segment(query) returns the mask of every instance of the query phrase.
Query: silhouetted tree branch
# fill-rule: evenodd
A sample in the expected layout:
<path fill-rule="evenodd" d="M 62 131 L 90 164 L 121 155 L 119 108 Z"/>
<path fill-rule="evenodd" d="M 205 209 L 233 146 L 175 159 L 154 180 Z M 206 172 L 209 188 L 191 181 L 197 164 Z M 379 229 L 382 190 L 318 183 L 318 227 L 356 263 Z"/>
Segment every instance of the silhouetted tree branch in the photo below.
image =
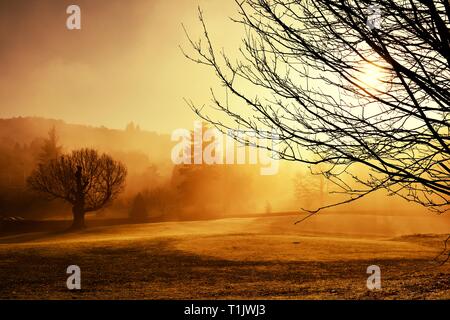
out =
<path fill-rule="evenodd" d="M 222 50 L 218 51 L 213 44 L 200 8 L 198 15 L 204 31 L 202 39 L 196 42 L 186 33 L 194 53 L 185 53 L 186 57 L 213 70 L 221 84 L 231 93 L 232 99 L 221 99 L 212 89 L 212 107 L 227 117 L 213 115 L 189 101 L 190 106 L 198 115 L 224 132 L 231 128 L 258 132 L 262 138 L 271 139 L 267 132 L 275 132 L 280 143 L 273 149 L 281 159 L 305 163 L 314 167 L 342 192 L 350 196 L 344 203 L 358 199 L 374 191 L 382 189 L 438 212 L 449 210 L 450 182 L 449 112 L 450 108 L 450 6 L 448 0 L 407 0 L 401 1 L 387 0 L 367 1 L 244 0 L 236 1 L 240 18 L 234 20 L 246 29 L 239 55 L 231 57 Z M 371 6 L 377 5 L 383 18 L 379 29 L 369 25 Z"/>

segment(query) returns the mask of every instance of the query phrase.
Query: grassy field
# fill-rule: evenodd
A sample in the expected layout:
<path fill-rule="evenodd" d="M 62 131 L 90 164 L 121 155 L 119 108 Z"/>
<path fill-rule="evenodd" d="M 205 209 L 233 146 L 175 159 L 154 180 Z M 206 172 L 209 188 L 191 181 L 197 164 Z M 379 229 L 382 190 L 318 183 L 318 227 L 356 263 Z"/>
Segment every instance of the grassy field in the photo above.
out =
<path fill-rule="evenodd" d="M 450 299 L 450 263 L 441 266 L 433 260 L 443 248 L 444 233 L 450 229 L 449 219 L 444 217 L 426 218 L 324 215 L 298 225 L 293 224 L 297 218 L 293 216 L 224 219 L 211 221 L 173 222 L 95 227 L 78 233 L 40 232 L 0 236 L 0 299 L 267 299 Z M 69 291 L 66 287 L 66 270 L 69 265 L 77 265 L 81 267 L 82 291 Z M 370 264 L 381 267 L 382 289 L 373 293 L 366 288 L 367 268 Z"/>

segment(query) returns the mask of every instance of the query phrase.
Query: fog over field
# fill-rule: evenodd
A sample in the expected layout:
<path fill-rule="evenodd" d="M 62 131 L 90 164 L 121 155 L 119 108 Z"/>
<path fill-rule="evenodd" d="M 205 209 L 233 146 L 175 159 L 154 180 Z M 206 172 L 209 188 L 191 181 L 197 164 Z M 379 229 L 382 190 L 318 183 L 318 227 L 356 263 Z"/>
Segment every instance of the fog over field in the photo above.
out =
<path fill-rule="evenodd" d="M 77 0 L 72 2 L 49 0 L 0 0 L 0 299 L 100 299 L 182 299 L 211 300 L 230 299 L 293 300 L 450 299 L 450 0 L 289 1 L 285 0 Z"/>

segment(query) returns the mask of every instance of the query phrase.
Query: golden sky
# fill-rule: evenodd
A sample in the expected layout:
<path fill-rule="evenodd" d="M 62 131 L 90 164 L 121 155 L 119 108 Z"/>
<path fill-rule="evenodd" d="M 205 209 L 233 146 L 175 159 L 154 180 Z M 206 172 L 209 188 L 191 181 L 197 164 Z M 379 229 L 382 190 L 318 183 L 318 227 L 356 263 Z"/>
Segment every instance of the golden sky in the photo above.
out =
<path fill-rule="evenodd" d="M 210 86 L 217 88 L 217 80 L 208 68 L 189 61 L 182 55 L 179 46 L 189 48 L 181 24 L 185 24 L 196 39 L 202 32 L 197 17 L 197 5 L 202 7 L 216 48 L 234 49 L 239 45 L 242 34 L 240 27 L 230 21 L 229 16 L 237 17 L 237 9 L 234 0 L 0 0 L 0 118 L 20 116 L 36 116 L 66 120 L 65 122 L 123 129 L 132 120 L 146 130 L 169 133 L 178 128 L 193 129 L 194 115 L 182 98 L 192 99 L 198 106 L 210 102 Z M 66 8 L 73 3 L 81 7 L 82 29 L 69 31 L 66 27 Z"/>
<path fill-rule="evenodd" d="M 168 133 L 179 127 L 191 128 L 194 115 L 182 99 L 189 98 L 200 104 L 209 102 L 209 89 L 216 81 L 210 71 L 185 59 L 178 46 L 188 47 L 181 24 L 185 24 L 194 36 L 201 36 L 197 16 L 197 5 L 201 6 L 204 11 L 213 37 L 220 46 L 237 46 L 240 35 L 228 18 L 236 15 L 236 7 L 232 0 L 39 0 L 1 0 L 0 7 L 0 117 L 37 116 L 60 119 L 73 123 L 122 128 L 130 121 L 136 122 L 144 129 Z M 81 7 L 82 30 L 71 30 L 66 29 L 67 7 L 72 3 Z"/>

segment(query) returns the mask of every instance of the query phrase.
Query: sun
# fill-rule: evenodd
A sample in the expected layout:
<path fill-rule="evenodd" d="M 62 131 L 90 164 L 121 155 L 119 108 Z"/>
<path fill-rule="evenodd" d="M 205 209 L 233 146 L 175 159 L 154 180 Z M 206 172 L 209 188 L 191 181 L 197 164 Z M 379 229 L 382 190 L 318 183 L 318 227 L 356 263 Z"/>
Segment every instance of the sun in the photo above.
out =
<path fill-rule="evenodd" d="M 383 81 L 384 75 L 383 70 L 379 67 L 373 64 L 369 63 L 365 63 L 360 69 L 358 75 L 358 79 L 364 89 L 372 91 L 384 91 L 386 83 Z"/>

